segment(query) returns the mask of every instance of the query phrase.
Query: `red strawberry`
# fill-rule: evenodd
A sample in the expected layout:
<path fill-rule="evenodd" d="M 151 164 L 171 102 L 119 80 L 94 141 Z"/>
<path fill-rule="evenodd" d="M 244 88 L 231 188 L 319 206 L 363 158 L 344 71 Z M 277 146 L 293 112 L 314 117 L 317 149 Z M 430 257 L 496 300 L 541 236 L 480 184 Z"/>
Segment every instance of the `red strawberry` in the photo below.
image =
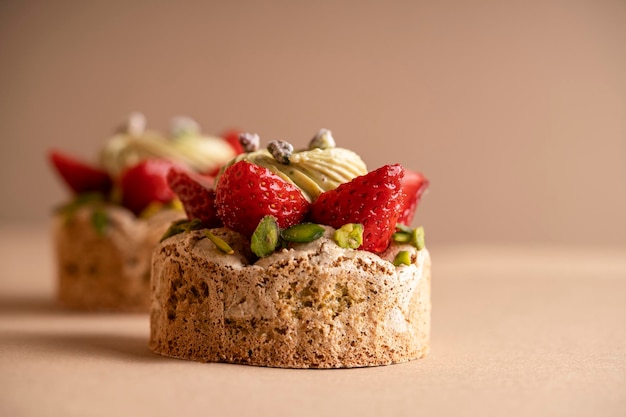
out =
<path fill-rule="evenodd" d="M 428 186 L 430 181 L 421 173 L 409 170 L 405 170 L 405 175 L 402 182 L 402 187 L 403 201 L 401 204 L 401 214 L 398 220 L 398 223 L 409 225 L 411 224 L 421 196 Z"/>
<path fill-rule="evenodd" d="M 215 204 L 215 191 L 212 186 L 212 178 L 177 168 L 171 168 L 167 175 L 167 182 L 172 191 L 178 196 L 182 203 L 188 218 L 191 220 L 196 218 L 201 220 L 205 226 L 210 228 L 220 226 L 221 222 L 217 216 Z"/>
<path fill-rule="evenodd" d="M 152 202 L 158 202 L 165 203 L 169 202 L 176 197 L 168 185 L 166 177 L 168 172 L 174 165 L 170 161 L 159 159 L 148 159 L 126 169 L 122 173 L 120 179 L 120 183 L 122 194 L 122 204 L 136 214 L 138 214 Z"/>
<path fill-rule="evenodd" d="M 230 129 L 225 131 L 220 135 L 233 149 L 237 155 L 244 152 L 243 148 L 239 140 L 239 136 L 242 132 L 236 129 Z"/>
<path fill-rule="evenodd" d="M 86 192 L 97 192 L 108 193 L 111 189 L 112 185 L 112 181 L 109 175 L 106 171 L 99 169 L 53 149 L 48 155 L 49 159 L 55 168 L 58 174 L 62 177 L 66 184 L 74 193 L 78 194 Z"/>
<path fill-rule="evenodd" d="M 365 175 L 357 177 L 347 183 L 342 184 L 335 189 L 322 193 L 311 207 L 311 219 L 315 222 L 338 228 L 348 223 L 360 223 L 364 226 L 363 241 L 360 249 L 378 253 L 382 252 L 388 247 L 391 237 L 395 230 L 397 220 L 400 214 L 402 199 L 402 181 L 405 171 L 401 165 L 386 165 Z"/>
<path fill-rule="evenodd" d="M 280 227 L 284 228 L 302 222 L 309 208 L 309 204 L 298 188 L 267 169 L 256 165 L 244 160 L 236 163 L 226 169 L 219 179 L 216 189 L 216 204 L 218 215 L 226 226 L 248 237 L 252 235 L 261 219 L 268 214 L 275 217 Z"/>

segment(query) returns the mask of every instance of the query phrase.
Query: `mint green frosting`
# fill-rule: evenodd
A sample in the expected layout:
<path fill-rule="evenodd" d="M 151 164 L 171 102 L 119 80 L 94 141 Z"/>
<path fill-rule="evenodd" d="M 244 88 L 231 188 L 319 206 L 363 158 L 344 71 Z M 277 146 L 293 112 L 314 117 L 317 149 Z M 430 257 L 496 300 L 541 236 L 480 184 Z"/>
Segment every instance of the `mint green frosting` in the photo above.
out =
<path fill-rule="evenodd" d="M 335 188 L 341 184 L 349 181 L 358 176 L 365 175 L 367 171 L 366 165 L 356 153 L 348 149 L 334 147 L 325 149 L 318 148 L 296 152 L 291 155 L 289 164 L 283 164 L 279 162 L 265 149 L 239 155 L 229 162 L 223 169 L 237 162 L 245 160 L 268 169 L 299 188 L 308 201 L 314 201 L 321 193 Z"/>
<path fill-rule="evenodd" d="M 100 154 L 101 165 L 114 177 L 118 177 L 125 168 L 136 164 L 143 160 L 151 158 L 166 159 L 188 167 L 199 172 L 209 172 L 219 167 L 234 157 L 235 153 L 232 147 L 221 138 L 202 135 L 198 123 L 187 117 L 173 117 L 170 132 L 170 137 L 166 137 L 157 132 L 146 130 L 146 117 L 140 113 L 132 113 L 124 127 L 106 143 Z"/>

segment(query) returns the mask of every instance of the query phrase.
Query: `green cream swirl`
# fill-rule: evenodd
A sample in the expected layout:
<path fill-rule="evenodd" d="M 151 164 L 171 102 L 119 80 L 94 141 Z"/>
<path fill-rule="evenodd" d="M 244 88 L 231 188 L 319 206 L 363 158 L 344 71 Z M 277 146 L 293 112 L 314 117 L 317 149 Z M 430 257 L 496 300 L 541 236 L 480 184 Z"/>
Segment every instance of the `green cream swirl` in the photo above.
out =
<path fill-rule="evenodd" d="M 358 176 L 365 175 L 367 171 L 366 165 L 359 156 L 351 150 L 333 147 L 325 149 L 318 148 L 296 152 L 291 155 L 289 164 L 283 164 L 279 162 L 265 149 L 239 155 L 229 162 L 224 168 L 242 160 L 246 160 L 257 165 L 268 169 L 299 188 L 307 200 L 313 202 L 322 192 L 334 189 L 341 184 L 348 182 Z"/>
<path fill-rule="evenodd" d="M 232 147 L 221 138 L 201 135 L 184 135 L 170 139 L 151 131 L 145 131 L 140 134 L 120 133 L 111 138 L 104 147 L 100 154 L 101 165 L 114 177 L 118 177 L 125 168 L 134 165 L 143 160 L 153 158 L 165 159 L 182 164 L 198 172 L 210 172 L 234 157 L 235 153 Z"/>

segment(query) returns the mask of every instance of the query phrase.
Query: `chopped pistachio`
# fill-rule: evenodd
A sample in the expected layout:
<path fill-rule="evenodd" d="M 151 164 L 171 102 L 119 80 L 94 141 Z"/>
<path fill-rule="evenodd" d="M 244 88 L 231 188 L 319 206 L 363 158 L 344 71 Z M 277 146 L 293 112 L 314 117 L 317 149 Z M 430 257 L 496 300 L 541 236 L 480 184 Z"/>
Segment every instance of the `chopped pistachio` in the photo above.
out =
<path fill-rule="evenodd" d="M 259 257 L 265 257 L 274 252 L 279 244 L 279 228 L 276 219 L 272 216 L 267 215 L 259 223 L 251 238 L 251 250 Z"/>
<path fill-rule="evenodd" d="M 341 247 L 346 248 L 356 249 L 362 245 L 363 241 L 363 225 L 356 223 L 349 223 L 344 225 L 339 229 L 335 230 L 334 238 L 335 242 Z"/>
<path fill-rule="evenodd" d="M 70 202 L 62 206 L 58 207 L 55 211 L 58 213 L 72 214 L 79 208 L 85 205 L 92 203 L 100 202 L 104 202 L 105 199 L 103 194 L 98 192 L 90 192 L 88 193 L 83 193 L 79 194 Z"/>
<path fill-rule="evenodd" d="M 161 238 L 160 241 L 161 242 L 168 238 L 186 231 L 199 230 L 205 227 L 200 219 L 194 219 L 190 221 L 186 219 L 182 219 L 173 222 Z"/>
<path fill-rule="evenodd" d="M 64 225 L 68 226 L 73 222 L 76 212 L 82 207 L 88 205 L 93 205 L 100 208 L 105 201 L 105 197 L 102 193 L 96 192 L 90 192 L 88 193 L 82 193 L 78 195 L 70 202 L 55 209 L 55 212 L 63 217 Z"/>
<path fill-rule="evenodd" d="M 413 229 L 406 225 L 399 223 L 397 224 L 396 225 L 396 229 L 397 231 L 409 234 L 411 234 L 413 233 Z"/>
<path fill-rule="evenodd" d="M 182 223 L 186 222 L 186 220 L 180 220 L 172 223 L 168 228 L 159 241 L 162 242 L 168 238 L 176 235 L 183 232 L 184 231 L 181 226 L 181 222 Z"/>
<path fill-rule="evenodd" d="M 184 211 L 184 207 L 178 198 L 176 198 L 166 203 L 155 201 L 150 202 L 147 207 L 143 209 L 140 213 L 138 217 L 145 219 L 152 217 L 160 212 L 165 209 L 170 209 L 180 211 Z"/>
<path fill-rule="evenodd" d="M 411 256 L 409 251 L 399 251 L 395 257 L 393 263 L 395 266 L 404 265 L 411 265 Z"/>
<path fill-rule="evenodd" d="M 406 243 L 410 242 L 412 237 L 412 233 L 400 232 L 401 231 L 393 233 L 392 237 L 393 241 L 400 243 Z"/>
<path fill-rule="evenodd" d="M 245 152 L 252 152 L 257 151 L 260 147 L 260 138 L 258 134 L 254 133 L 243 133 L 239 135 L 239 141 L 242 147 Z"/>
<path fill-rule="evenodd" d="M 180 224 L 183 231 L 188 231 L 199 230 L 204 228 L 204 226 L 201 220 L 196 218 L 193 219 Z"/>
<path fill-rule="evenodd" d="M 135 112 L 130 114 L 127 122 L 126 129 L 126 133 L 132 136 L 138 136 L 142 135 L 145 131 L 147 122 L 146 123 L 146 118 L 144 114 L 140 112 Z"/>
<path fill-rule="evenodd" d="M 189 117 L 183 116 L 179 116 L 172 118 L 170 126 L 170 134 L 172 138 L 180 138 L 186 136 L 196 136 L 200 135 L 200 127 L 198 123 L 193 119 Z"/>
<path fill-rule="evenodd" d="M 420 250 L 424 249 L 425 245 L 425 234 L 424 229 L 422 226 L 418 226 L 413 232 L 412 237 L 412 244 L 419 250 Z"/>
<path fill-rule="evenodd" d="M 91 223 L 95 230 L 98 236 L 102 236 L 106 235 L 110 222 L 110 220 L 107 214 L 102 208 L 98 207 L 92 212 L 91 219 Z"/>
<path fill-rule="evenodd" d="M 290 158 L 292 154 L 294 149 L 292 145 L 285 141 L 275 140 L 277 141 L 272 141 L 268 144 L 267 148 L 270 153 L 274 158 L 278 162 L 286 165 L 290 164 Z"/>
<path fill-rule="evenodd" d="M 235 251 L 231 248 L 229 244 L 222 239 L 216 236 L 212 233 L 206 229 L 205 233 L 206 237 L 212 242 L 213 242 L 218 249 L 227 254 L 233 254 L 234 252 Z"/>
<path fill-rule="evenodd" d="M 281 237 L 285 240 L 290 242 L 303 243 L 311 242 L 321 237 L 324 233 L 325 229 L 321 226 L 317 224 L 313 223 L 302 223 L 287 228 L 281 231 Z"/>
<path fill-rule="evenodd" d="M 310 151 L 311 150 L 316 148 L 323 149 L 335 148 L 336 144 L 331 131 L 328 129 L 321 128 L 310 142 L 308 147 Z"/>

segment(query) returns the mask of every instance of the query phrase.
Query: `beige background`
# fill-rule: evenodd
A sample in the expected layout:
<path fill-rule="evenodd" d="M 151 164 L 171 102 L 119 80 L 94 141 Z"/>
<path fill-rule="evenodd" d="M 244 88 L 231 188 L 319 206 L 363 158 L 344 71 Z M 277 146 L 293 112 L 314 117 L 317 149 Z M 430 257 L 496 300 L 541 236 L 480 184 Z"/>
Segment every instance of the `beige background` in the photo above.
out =
<path fill-rule="evenodd" d="M 394 161 L 425 172 L 433 182 L 430 192 L 424 199 L 416 221 L 426 226 L 430 243 L 512 242 L 622 244 L 626 239 L 626 1 L 470 2 L 360 1 L 350 2 L 239 1 L 225 2 L 48 2 L 4 0 L 0 2 L 0 125 L 2 129 L 0 223 L 44 223 L 52 206 L 67 196 L 45 161 L 45 151 L 52 146 L 91 158 L 116 125 L 133 109 L 145 112 L 152 127 L 165 128 L 171 115 L 188 114 L 198 119 L 209 133 L 233 126 L 257 132 L 266 140 L 279 138 L 303 145 L 319 127 L 329 127 L 341 145 L 359 150 L 371 169 Z"/>
<path fill-rule="evenodd" d="M 626 1 L 331 1 L 225 1 L 221 2 L 127 1 L 0 1 L 0 197 L 0 261 L 0 416 L 208 415 L 271 416 L 306 415 L 438 415 L 575 416 L 623 416 L 626 405 L 626 309 L 622 300 L 626 289 L 626 39 Z M 148 316 L 71 313 L 54 305 L 54 259 L 47 224 L 52 207 L 68 196 L 44 160 L 51 146 L 92 158 L 116 125 L 135 109 L 145 112 L 152 127 L 165 128 L 171 115 L 188 114 L 198 119 L 209 133 L 235 126 L 260 133 L 265 140 L 283 138 L 303 145 L 319 127 L 331 127 L 339 144 L 359 150 L 371 168 L 395 161 L 425 172 L 433 182 L 415 221 L 425 225 L 434 260 L 432 350 L 427 359 L 389 367 L 317 372 L 195 363 L 157 357 L 147 350 Z"/>

